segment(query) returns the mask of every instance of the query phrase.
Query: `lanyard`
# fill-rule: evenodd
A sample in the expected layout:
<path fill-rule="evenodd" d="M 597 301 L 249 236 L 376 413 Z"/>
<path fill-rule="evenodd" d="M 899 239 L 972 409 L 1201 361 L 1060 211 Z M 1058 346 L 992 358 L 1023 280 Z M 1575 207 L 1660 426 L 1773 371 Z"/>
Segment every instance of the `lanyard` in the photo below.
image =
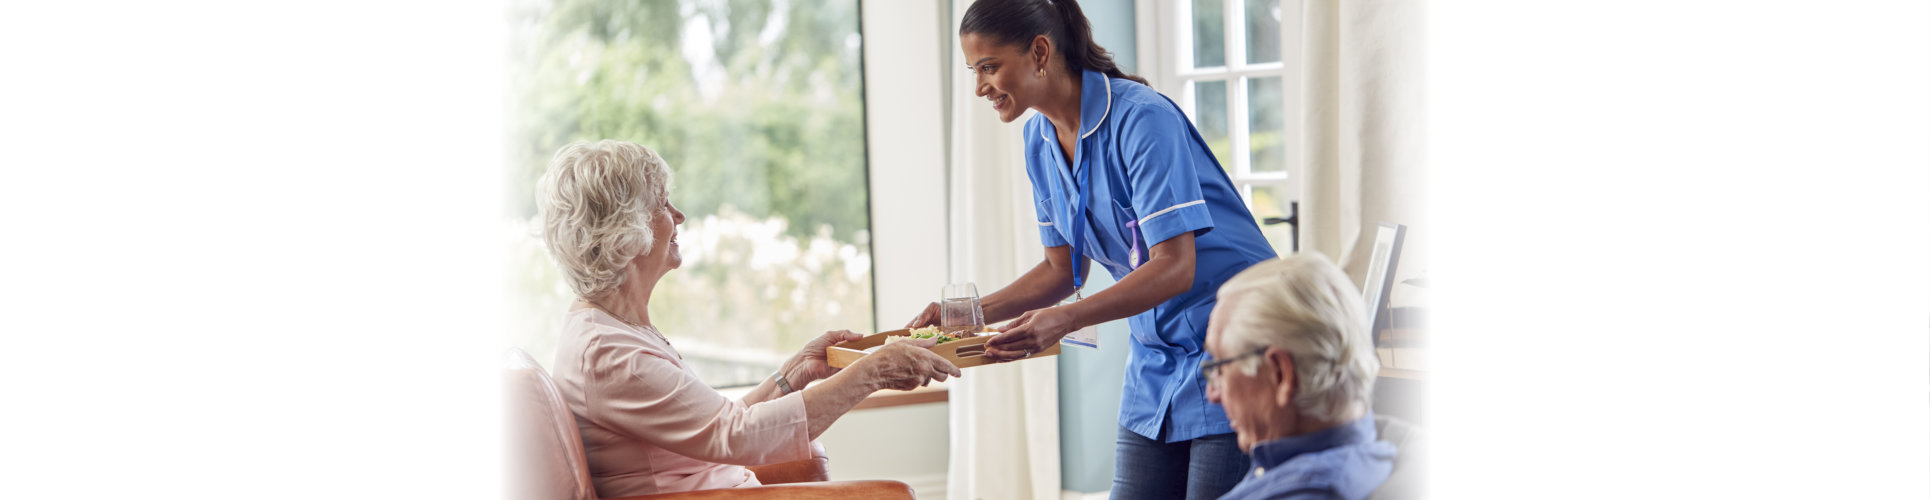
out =
<path fill-rule="evenodd" d="M 1082 299 L 1083 274 L 1081 270 L 1083 233 L 1086 220 L 1085 214 L 1088 209 L 1090 194 L 1090 179 L 1091 175 L 1090 154 L 1079 157 L 1078 162 L 1079 169 L 1077 183 L 1072 186 L 1074 201 L 1071 225 L 1071 232 L 1068 236 L 1072 249 L 1072 271 L 1075 290 L 1075 300 Z M 1075 155 L 1080 143 L 1075 143 Z"/>

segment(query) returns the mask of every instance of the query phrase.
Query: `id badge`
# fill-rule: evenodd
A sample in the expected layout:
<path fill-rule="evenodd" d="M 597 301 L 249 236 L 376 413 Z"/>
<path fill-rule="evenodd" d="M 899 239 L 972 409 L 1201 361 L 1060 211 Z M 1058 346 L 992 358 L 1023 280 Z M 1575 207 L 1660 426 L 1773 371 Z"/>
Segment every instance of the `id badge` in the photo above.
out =
<path fill-rule="evenodd" d="M 1099 345 L 1098 329 L 1096 324 L 1080 329 L 1069 334 L 1061 340 L 1061 344 L 1093 349 L 1098 349 Z"/>
<path fill-rule="evenodd" d="M 1062 338 L 1060 344 L 1092 349 L 1098 349 L 1099 342 L 1097 325 L 1092 325 L 1075 331 Z M 1082 299 L 1082 290 L 1076 289 L 1074 295 L 1062 301 L 1060 305 L 1068 305 Z"/>

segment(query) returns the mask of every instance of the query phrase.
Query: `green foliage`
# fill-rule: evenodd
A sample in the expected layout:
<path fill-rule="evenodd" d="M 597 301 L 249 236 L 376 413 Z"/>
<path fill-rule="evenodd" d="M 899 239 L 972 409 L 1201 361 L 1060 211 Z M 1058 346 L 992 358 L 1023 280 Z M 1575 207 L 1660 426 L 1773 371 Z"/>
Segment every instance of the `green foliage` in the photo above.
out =
<path fill-rule="evenodd" d="M 1248 137 L 1249 150 L 1256 151 L 1255 156 L 1269 158 L 1278 157 L 1280 162 L 1284 162 L 1284 137 L 1282 133 L 1277 131 L 1258 131 L 1251 133 Z M 1232 163 L 1232 146 L 1229 138 L 1222 137 L 1206 140 L 1208 148 L 1223 167 L 1230 170 Z M 1276 167 L 1272 170 L 1278 170 L 1283 167 Z"/>
<path fill-rule="evenodd" d="M 672 200 L 690 214 L 711 214 L 727 205 L 755 218 L 778 216 L 790 219 L 789 234 L 803 239 L 828 225 L 836 237 L 849 241 L 867 228 L 860 59 L 855 1 L 774 2 L 766 0 L 707 2 L 560 0 L 519 10 L 513 74 L 511 173 L 508 196 L 513 217 L 534 215 L 530 193 L 554 151 L 571 141 L 610 139 L 633 141 L 653 147 L 669 161 L 676 179 Z"/>
<path fill-rule="evenodd" d="M 537 0 L 513 9 L 508 199 L 505 227 L 512 260 L 511 341 L 546 363 L 555 355 L 555 327 L 572 296 L 533 232 L 533 190 L 555 150 L 573 141 L 611 139 L 637 142 L 655 149 L 670 163 L 674 178 L 669 197 L 689 216 L 679 238 L 685 265 L 663 278 L 650 301 L 652 318 L 707 383 L 720 386 L 754 383 L 811 338 L 831 329 L 868 330 L 873 326 L 857 0 L 815 1 L 747 0 L 617 1 L 595 0 Z"/>
<path fill-rule="evenodd" d="M 1226 65 L 1225 49 L 1224 2 L 1220 0 L 1192 0 L 1194 63 L 1194 67 L 1214 67 Z"/>

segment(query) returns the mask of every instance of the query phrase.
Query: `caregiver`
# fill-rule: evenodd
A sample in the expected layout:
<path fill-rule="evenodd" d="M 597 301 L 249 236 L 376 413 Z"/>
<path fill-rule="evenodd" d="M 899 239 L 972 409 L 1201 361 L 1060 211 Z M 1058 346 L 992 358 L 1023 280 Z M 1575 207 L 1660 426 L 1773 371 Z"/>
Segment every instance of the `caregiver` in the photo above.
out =
<path fill-rule="evenodd" d="M 1089 22 L 1073 0 L 979 0 L 969 7 L 960 26 L 960 46 L 975 77 L 975 94 L 988 100 L 1003 122 L 1012 122 L 1028 109 L 1039 111 L 1023 126 L 1026 165 L 1046 259 L 1012 283 L 980 300 L 987 322 L 1012 319 L 988 345 L 986 357 L 1002 361 L 1020 359 L 1047 348 L 1079 328 L 1128 317 L 1132 340 L 1120 411 L 1113 499 L 1217 498 L 1238 482 L 1249 467 L 1223 409 L 1207 401 L 1199 374 L 1206 328 L 1218 286 L 1249 266 L 1275 256 L 1237 190 L 1179 107 L 1137 77 L 1124 74 L 1092 36 Z M 1080 292 L 1092 263 L 1104 267 L 1118 283 L 1088 297 Z M 908 326 L 919 327 L 936 323 L 939 307 L 933 303 Z"/>

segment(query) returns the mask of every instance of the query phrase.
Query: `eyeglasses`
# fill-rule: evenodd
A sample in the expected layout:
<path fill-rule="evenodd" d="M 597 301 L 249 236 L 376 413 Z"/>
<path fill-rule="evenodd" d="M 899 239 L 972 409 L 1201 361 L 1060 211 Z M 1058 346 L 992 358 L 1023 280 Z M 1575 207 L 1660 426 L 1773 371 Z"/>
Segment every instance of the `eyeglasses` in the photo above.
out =
<path fill-rule="evenodd" d="M 1247 352 L 1224 359 L 1216 360 L 1204 363 L 1200 365 L 1201 377 L 1208 385 L 1214 384 L 1221 366 L 1250 357 L 1262 354 L 1267 350 L 1269 346 L 1259 346 Z"/>

